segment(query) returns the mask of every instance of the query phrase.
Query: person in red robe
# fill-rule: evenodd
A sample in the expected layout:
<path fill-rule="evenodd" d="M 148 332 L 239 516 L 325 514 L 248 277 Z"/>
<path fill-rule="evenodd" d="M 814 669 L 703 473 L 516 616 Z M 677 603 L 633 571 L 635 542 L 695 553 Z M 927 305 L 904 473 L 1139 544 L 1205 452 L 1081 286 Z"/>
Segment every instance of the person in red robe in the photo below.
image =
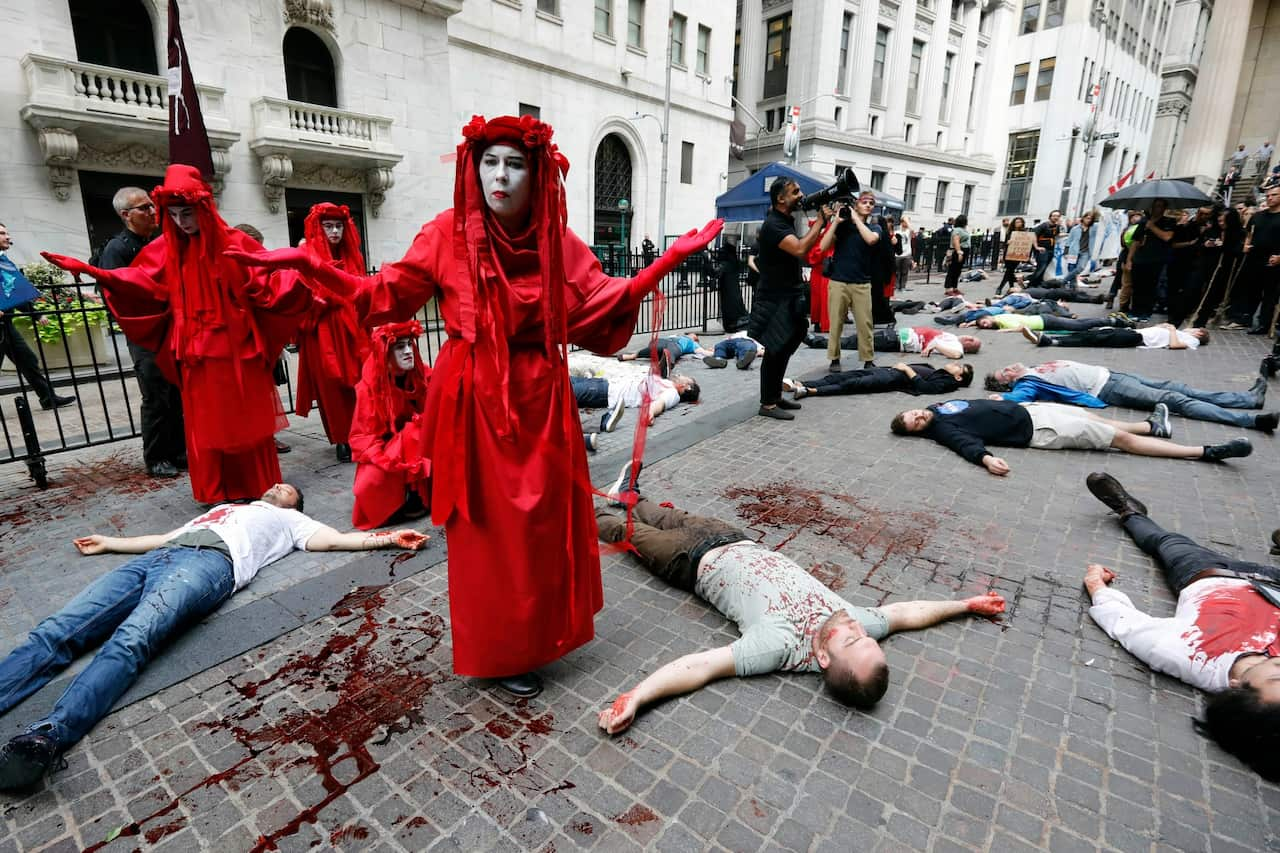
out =
<path fill-rule="evenodd" d="M 828 307 L 828 280 L 823 272 L 824 260 L 834 254 L 834 247 L 824 253 L 819 245 L 815 244 L 805 260 L 810 266 L 810 307 L 811 319 L 815 329 L 824 332 L 829 331 L 830 321 Z"/>
<path fill-rule="evenodd" d="M 493 678 L 514 697 L 532 697 L 542 690 L 536 670 L 593 639 L 593 617 L 603 603 L 591 486 L 579 420 L 566 366 L 567 344 L 599 353 L 618 352 L 631 338 L 641 301 L 684 258 L 710 244 L 724 223 L 716 220 L 677 239 L 670 249 L 633 279 L 607 277 L 587 245 L 568 228 L 563 175 L 569 163 L 552 143 L 552 127 L 530 117 L 474 118 L 465 126 L 457 151 L 454 207 L 423 226 L 405 257 L 361 282 L 292 248 L 236 258 L 275 267 L 292 267 L 331 286 L 354 288 L 357 311 L 365 325 L 406 320 L 429 299 L 436 298 L 447 336 L 434 363 L 423 419 L 424 455 L 430 464 L 432 518 L 446 529 L 454 671 L 461 675 Z"/>
<path fill-rule="evenodd" d="M 355 386 L 361 376 L 361 366 L 369 350 L 368 335 L 361 329 L 348 294 L 316 289 L 313 309 L 304 317 L 296 337 L 299 361 L 295 412 L 301 417 L 308 416 L 313 402 L 317 402 L 325 433 L 340 462 L 351 462 L 352 450 L 348 438 L 355 406 Z M 363 276 L 366 272 L 358 231 L 347 206 L 323 203 L 312 206 L 304 223 L 305 247 L 320 263 L 331 264 L 354 276 Z"/>
<path fill-rule="evenodd" d="M 424 331 L 417 320 L 387 324 L 374 328 L 370 352 L 363 365 L 361 379 L 355 390 L 356 402 L 349 440 L 356 465 L 352 525 L 365 530 L 381 526 L 397 515 L 406 520 L 423 517 L 430 497 L 429 464 L 423 457 L 422 416 L 425 409 L 429 372 L 421 358 L 417 341 Z"/>
<path fill-rule="evenodd" d="M 47 260 L 77 276 L 88 274 L 98 282 L 116 319 L 132 342 L 156 353 L 157 366 L 179 388 L 184 409 L 190 478 L 195 501 L 209 504 L 259 496 L 282 479 L 273 437 L 277 429 L 278 394 L 272 380 L 272 363 L 314 302 L 307 287 L 248 269 L 225 255 L 223 250 L 261 251 L 261 244 L 227 225 L 218 213 L 210 189 L 193 166 L 171 165 L 152 196 L 159 209 L 163 235 L 146 246 L 129 267 L 103 271 L 71 257 L 42 253 Z"/>

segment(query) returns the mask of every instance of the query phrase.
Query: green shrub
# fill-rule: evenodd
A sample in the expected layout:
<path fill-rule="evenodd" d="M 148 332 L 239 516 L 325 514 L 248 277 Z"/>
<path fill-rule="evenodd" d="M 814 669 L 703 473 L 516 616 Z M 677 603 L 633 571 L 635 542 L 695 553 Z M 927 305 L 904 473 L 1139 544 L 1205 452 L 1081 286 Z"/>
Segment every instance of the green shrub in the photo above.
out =
<path fill-rule="evenodd" d="M 32 315 L 18 314 L 13 321 L 15 326 L 28 332 L 34 327 L 36 336 L 45 345 L 60 345 L 64 337 L 85 326 L 101 326 L 107 324 L 109 318 L 103 302 L 99 296 L 83 294 L 78 287 L 67 282 L 67 273 L 52 264 L 40 262 L 23 265 L 22 272 L 42 295 L 31 302 L 33 312 L 40 317 L 33 322 Z"/>

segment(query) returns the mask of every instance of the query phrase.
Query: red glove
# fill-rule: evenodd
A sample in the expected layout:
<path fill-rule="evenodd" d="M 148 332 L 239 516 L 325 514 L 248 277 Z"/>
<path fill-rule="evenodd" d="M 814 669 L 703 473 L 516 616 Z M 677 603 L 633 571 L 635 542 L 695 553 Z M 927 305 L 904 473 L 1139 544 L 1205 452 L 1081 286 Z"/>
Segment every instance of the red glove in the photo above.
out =
<path fill-rule="evenodd" d="M 690 255 L 706 247 L 720 232 L 725 222 L 721 219 L 713 219 L 700 230 L 692 229 L 680 237 L 659 257 L 650 265 L 639 273 L 630 281 L 629 286 L 632 295 L 642 297 L 656 288 L 664 277 L 677 268 L 682 261 Z"/>
<path fill-rule="evenodd" d="M 39 253 L 50 263 L 72 274 L 75 282 L 81 284 L 81 275 L 86 274 L 92 277 L 100 284 L 112 284 L 115 279 L 110 272 L 90 265 L 75 258 L 47 252 Z"/>
<path fill-rule="evenodd" d="M 263 267 L 271 271 L 286 269 L 296 270 L 302 274 L 304 283 L 316 283 L 341 299 L 344 292 L 354 292 L 362 281 L 361 277 L 350 275 L 329 264 L 320 263 L 311 253 L 299 248 L 281 248 L 281 249 L 250 252 L 233 249 L 224 250 L 224 255 L 246 266 Z"/>

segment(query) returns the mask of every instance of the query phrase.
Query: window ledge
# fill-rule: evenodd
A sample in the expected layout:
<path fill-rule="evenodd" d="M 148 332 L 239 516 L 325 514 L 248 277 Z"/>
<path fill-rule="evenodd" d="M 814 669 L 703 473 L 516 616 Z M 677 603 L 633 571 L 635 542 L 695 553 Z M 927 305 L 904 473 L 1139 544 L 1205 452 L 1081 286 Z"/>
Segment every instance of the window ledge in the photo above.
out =
<path fill-rule="evenodd" d="M 521 0 L 494 0 L 498 3 L 515 9 L 522 9 Z"/>
<path fill-rule="evenodd" d="M 630 53 L 647 58 L 647 52 L 644 48 L 628 44 L 626 49 Z"/>
<path fill-rule="evenodd" d="M 596 32 L 592 34 L 594 39 L 610 45 L 616 46 L 617 43 L 615 38 L 608 34 Z"/>
<path fill-rule="evenodd" d="M 672 68 L 676 70 L 688 72 L 688 66 L 682 63 L 672 61 Z"/>
<path fill-rule="evenodd" d="M 563 20 L 560 16 L 540 10 L 536 10 L 536 16 L 537 18 L 559 26 L 563 26 Z"/>

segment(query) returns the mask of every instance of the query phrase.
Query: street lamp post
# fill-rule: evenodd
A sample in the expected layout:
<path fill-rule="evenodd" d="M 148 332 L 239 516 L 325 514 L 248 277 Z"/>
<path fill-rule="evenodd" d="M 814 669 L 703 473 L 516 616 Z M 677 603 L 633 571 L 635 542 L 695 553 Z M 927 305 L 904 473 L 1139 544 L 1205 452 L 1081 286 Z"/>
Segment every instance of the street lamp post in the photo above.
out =
<path fill-rule="evenodd" d="M 625 198 L 620 198 L 616 204 L 621 216 L 620 242 L 623 249 L 623 269 L 627 270 L 629 266 L 629 240 L 626 223 L 626 216 L 630 206 L 629 200 Z M 631 274 L 629 272 L 625 272 L 626 276 Z"/>
<path fill-rule="evenodd" d="M 662 143 L 659 212 L 659 228 L 660 240 L 665 250 L 665 221 L 667 186 L 668 168 L 668 141 L 667 124 L 659 117 L 651 113 L 642 113 L 636 112 L 632 117 L 632 121 L 645 117 L 652 118 L 659 124 L 660 132 L 660 138 Z M 669 100 L 667 106 L 669 118 Z"/>

